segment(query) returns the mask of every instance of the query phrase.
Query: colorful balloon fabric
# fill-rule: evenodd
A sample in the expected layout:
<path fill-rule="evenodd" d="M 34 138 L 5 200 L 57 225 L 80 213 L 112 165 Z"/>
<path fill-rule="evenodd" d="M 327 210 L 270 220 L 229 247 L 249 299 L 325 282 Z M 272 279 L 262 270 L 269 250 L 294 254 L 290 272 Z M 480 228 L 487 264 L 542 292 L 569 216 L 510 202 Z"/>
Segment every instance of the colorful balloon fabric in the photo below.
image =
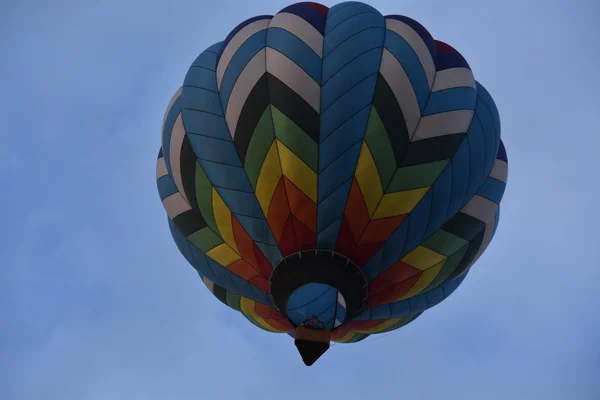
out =
<path fill-rule="evenodd" d="M 171 233 L 180 251 L 216 297 L 264 330 L 294 335 L 296 327 L 314 316 L 331 332 L 331 341 L 355 343 L 371 335 L 401 328 L 452 294 L 490 243 L 499 222 L 499 208 L 507 178 L 507 156 L 500 137 L 500 121 L 496 105 L 487 90 L 476 81 L 466 59 L 450 45 L 432 38 L 425 28 L 409 17 L 397 15 L 384 16 L 367 4 L 346 1 L 331 8 L 315 3 L 294 3 L 273 16 L 258 16 L 241 23 L 223 40 L 198 55 L 166 110 L 157 167 L 158 192 L 168 216 Z"/>

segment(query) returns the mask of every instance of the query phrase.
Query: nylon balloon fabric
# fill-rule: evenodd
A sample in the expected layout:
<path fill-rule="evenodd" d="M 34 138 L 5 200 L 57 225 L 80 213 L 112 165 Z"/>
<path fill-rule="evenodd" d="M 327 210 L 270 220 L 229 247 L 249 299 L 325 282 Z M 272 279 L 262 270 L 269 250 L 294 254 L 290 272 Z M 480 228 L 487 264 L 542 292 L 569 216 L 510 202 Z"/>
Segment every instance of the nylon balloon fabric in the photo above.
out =
<path fill-rule="evenodd" d="M 293 4 L 273 16 L 258 16 L 241 23 L 223 40 L 199 54 L 168 106 L 162 129 L 162 143 L 157 163 L 157 185 L 175 243 L 215 297 L 263 330 L 291 334 L 306 318 L 317 317 L 330 331 L 333 342 L 356 343 L 369 335 L 399 329 L 449 296 L 462 282 L 491 241 L 499 222 L 499 207 L 507 180 L 507 162 L 497 107 L 487 90 L 477 82 L 465 58 L 448 44 L 434 39 L 422 25 L 407 16 L 384 16 L 371 6 L 357 2 L 344 2 L 330 8 L 314 3 Z"/>

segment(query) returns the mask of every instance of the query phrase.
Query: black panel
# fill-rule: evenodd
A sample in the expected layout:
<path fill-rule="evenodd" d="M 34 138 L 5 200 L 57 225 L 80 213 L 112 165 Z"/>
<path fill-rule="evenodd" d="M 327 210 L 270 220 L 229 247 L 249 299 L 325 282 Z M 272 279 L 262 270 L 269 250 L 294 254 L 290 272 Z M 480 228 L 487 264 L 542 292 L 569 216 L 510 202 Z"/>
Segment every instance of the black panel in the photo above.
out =
<path fill-rule="evenodd" d="M 453 279 L 462 274 L 468 267 L 473 260 L 477 252 L 480 248 L 482 244 L 485 230 L 483 230 L 473 238 L 469 244 L 466 252 L 463 258 L 459 264 L 447 280 Z"/>
<path fill-rule="evenodd" d="M 449 159 L 455 154 L 465 137 L 465 133 L 458 133 L 431 138 L 412 142 L 409 146 L 401 162 L 398 166 L 403 167 L 422 164 Z"/>
<path fill-rule="evenodd" d="M 181 193 L 188 199 L 189 204 L 196 213 L 200 214 L 199 205 L 198 207 L 195 186 L 195 176 L 197 159 L 187 135 L 186 133 L 183 140 L 180 156 L 180 170 L 182 179 L 183 187 L 185 193 Z"/>
<path fill-rule="evenodd" d="M 295 123 L 310 137 L 317 143 L 319 143 L 320 129 L 320 114 L 312 108 L 305 100 L 281 81 L 267 72 L 268 80 L 268 85 L 269 99 L 270 103 L 283 113 Z"/>
<path fill-rule="evenodd" d="M 447 222 L 442 228 L 445 231 L 464 239 L 468 241 L 472 240 L 485 229 L 485 223 L 476 218 L 461 212 L 459 212 Z"/>
<path fill-rule="evenodd" d="M 173 220 L 173 222 L 182 233 L 186 237 L 207 226 L 205 221 L 199 212 L 193 210 L 189 210 L 177 216 Z"/>
<path fill-rule="evenodd" d="M 227 290 L 219 285 L 215 284 L 213 284 L 213 293 L 215 297 L 216 297 L 222 302 L 227 305 L 227 300 L 226 296 L 227 294 Z"/>
<path fill-rule="evenodd" d="M 328 350 L 330 346 L 330 342 L 319 342 L 299 339 L 295 339 L 295 344 L 306 366 L 311 366 Z"/>
<path fill-rule="evenodd" d="M 250 93 L 241 111 L 235 131 L 234 142 L 238 155 L 243 165 L 245 161 L 245 157 L 254 131 L 264 111 L 269 104 L 269 96 L 267 82 L 267 74 L 264 74 L 259 80 Z"/>

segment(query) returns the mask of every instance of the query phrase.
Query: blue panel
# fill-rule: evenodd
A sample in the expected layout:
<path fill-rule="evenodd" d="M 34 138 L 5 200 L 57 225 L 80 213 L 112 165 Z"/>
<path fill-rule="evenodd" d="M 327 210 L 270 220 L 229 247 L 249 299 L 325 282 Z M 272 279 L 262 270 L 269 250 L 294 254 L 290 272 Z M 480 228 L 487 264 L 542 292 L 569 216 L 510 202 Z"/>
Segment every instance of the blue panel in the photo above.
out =
<path fill-rule="evenodd" d="M 348 21 L 352 17 L 359 14 L 370 13 L 375 13 L 380 15 L 376 9 L 364 3 L 351 1 L 352 2 L 346 2 L 340 3 L 330 8 L 327 17 L 325 33 L 327 35 L 335 29 L 339 29 L 344 27 L 337 26 L 345 22 L 351 24 L 352 20 Z"/>
<path fill-rule="evenodd" d="M 477 117 L 482 126 L 484 132 L 485 152 L 484 174 L 487 177 L 490 173 L 498 153 L 499 139 L 499 134 L 496 134 L 494 122 L 490 113 L 486 106 L 479 100 L 476 112 Z"/>
<path fill-rule="evenodd" d="M 426 294 L 422 294 L 409 299 L 408 299 L 411 311 L 411 314 L 413 314 L 425 311 L 428 307 L 428 302 Z"/>
<path fill-rule="evenodd" d="M 321 136 L 327 136 L 355 114 L 365 107 L 371 104 L 377 80 L 378 74 L 374 74 L 355 86 L 334 102 L 329 108 L 322 112 L 321 117 Z M 367 117 L 362 121 L 356 121 L 366 130 Z"/>
<path fill-rule="evenodd" d="M 321 58 L 305 43 L 297 37 L 284 29 L 278 28 L 270 28 L 267 30 L 266 41 L 267 47 L 273 48 L 286 56 L 299 66 L 318 83 L 321 84 Z"/>
<path fill-rule="evenodd" d="M 319 174 L 318 187 L 318 204 L 323 201 L 339 188 L 340 183 L 353 178 L 355 171 L 357 162 L 360 152 L 362 142 L 359 142 L 332 163 L 324 170 Z M 340 198 L 338 199 L 343 201 L 343 204 L 339 205 L 341 210 L 345 208 L 346 199 Z M 346 193 L 346 198 L 347 198 L 348 193 Z"/>
<path fill-rule="evenodd" d="M 322 76 L 323 82 L 326 82 L 343 67 L 349 63 L 355 58 L 360 55 L 375 48 L 380 47 L 385 35 L 385 28 L 378 29 L 370 29 L 359 33 L 337 47 L 328 57 L 323 60 L 323 74 Z"/>
<path fill-rule="evenodd" d="M 232 91 L 238 78 L 248 63 L 259 51 L 265 47 L 267 29 L 265 29 L 256 33 L 246 40 L 233 56 L 226 69 L 219 89 L 223 106 L 226 108 Z"/>
<path fill-rule="evenodd" d="M 446 219 L 450 218 L 458 212 L 463 207 L 463 199 L 466 193 L 470 178 L 470 155 L 469 138 L 467 136 L 460 145 L 451 161 L 452 167 L 452 187 Z"/>
<path fill-rule="evenodd" d="M 222 41 L 214 44 L 207 48 L 205 51 L 210 52 L 217 54 L 219 53 L 222 48 L 223 43 Z"/>
<path fill-rule="evenodd" d="M 399 62 L 405 71 L 411 83 L 418 101 L 421 113 L 423 113 L 430 91 L 428 80 L 422 65 L 417 55 L 410 45 L 401 36 L 390 30 L 386 30 L 385 46 L 395 57 Z"/>
<path fill-rule="evenodd" d="M 187 87 L 191 86 L 194 87 L 199 87 L 208 90 L 216 92 L 217 90 L 216 75 L 214 71 L 206 68 L 200 67 L 191 67 L 188 71 L 185 78 L 183 85 Z"/>
<path fill-rule="evenodd" d="M 351 118 L 344 124 L 323 140 L 319 147 L 319 171 L 321 172 L 329 166 L 333 162 L 339 159 L 342 154 L 358 144 L 359 154 L 365 132 L 365 127 L 361 124 L 368 116 L 371 109 L 371 105 L 368 106 Z M 346 158 L 347 164 L 341 163 L 337 163 L 334 168 L 346 168 L 353 176 L 358 158 Z M 332 174 L 333 170 L 328 172 Z M 356 152 L 355 148 L 352 153 Z"/>
<path fill-rule="evenodd" d="M 502 140 L 500 140 L 499 148 L 498 153 L 496 158 L 505 162 L 508 163 L 506 150 L 504 144 Z"/>
<path fill-rule="evenodd" d="M 434 40 L 430 33 L 418 22 L 408 17 L 399 15 L 389 15 L 384 18 L 391 19 L 400 21 L 410 26 L 414 30 L 416 31 L 427 46 L 430 53 L 435 63 L 437 56 L 437 51 Z"/>
<path fill-rule="evenodd" d="M 457 87 L 434 92 L 430 95 L 423 113 L 424 116 L 440 113 L 459 110 L 474 110 L 477 102 L 477 93 L 474 88 L 466 87 Z"/>
<path fill-rule="evenodd" d="M 362 272 L 367 282 L 371 281 L 379 275 L 381 268 L 385 246 L 381 246 L 375 254 L 367 263 L 362 269 Z M 406 225 L 404 228 L 400 227 L 396 232 L 403 229 L 406 233 L 407 227 L 407 223 L 402 225 Z"/>
<path fill-rule="evenodd" d="M 432 199 L 431 210 L 429 216 L 429 221 L 425 232 L 424 237 L 428 237 L 436 231 L 445 223 L 449 205 L 453 182 L 452 180 L 453 176 L 452 165 L 450 162 L 446 167 L 435 182 L 432 188 Z"/>
<path fill-rule="evenodd" d="M 426 293 L 427 301 L 429 308 L 436 306 L 444 300 L 444 296 L 442 291 L 434 290 L 433 290 Z"/>
<path fill-rule="evenodd" d="M 218 58 L 220 58 L 224 50 L 234 36 L 241 30 L 246 26 L 256 21 L 267 19 L 272 19 L 272 15 L 261 15 L 254 17 L 250 18 L 244 21 L 238 25 L 228 34 L 226 38 L 222 43 L 221 49 L 218 54 Z"/>
<path fill-rule="evenodd" d="M 283 258 L 278 246 L 265 243 L 261 241 L 256 240 L 253 236 L 249 234 L 263 254 L 269 261 L 272 266 L 277 265 Z M 255 233 L 255 237 L 259 237 L 264 238 L 265 236 L 261 236 Z M 273 236 L 266 236 L 267 240 Z M 260 231 L 262 232 L 262 228 Z"/>
<path fill-rule="evenodd" d="M 379 320 L 390 319 L 391 317 L 391 308 L 389 304 L 385 304 L 371 309 L 371 314 L 369 319 L 374 320 Z"/>
<path fill-rule="evenodd" d="M 372 12 L 358 14 L 340 24 L 328 33 L 327 33 L 325 37 L 323 53 L 324 57 L 328 57 L 340 44 L 360 32 L 372 28 L 385 28 L 385 21 L 383 16 L 375 10 Z M 377 47 L 377 42 L 373 44 Z"/>
<path fill-rule="evenodd" d="M 492 239 L 495 235 L 498 227 L 500 215 L 500 207 L 497 207 L 494 218 L 494 226 L 492 234 Z"/>
<path fill-rule="evenodd" d="M 319 232 L 329 225 L 336 219 L 344 213 L 345 205 L 346 205 L 352 181 L 350 179 L 340 186 L 322 201 L 318 203 L 318 223 L 317 232 Z"/>
<path fill-rule="evenodd" d="M 233 142 L 213 138 L 206 136 L 194 134 L 189 134 L 187 136 L 197 158 L 218 163 L 230 165 L 238 167 L 242 167 L 239 157 Z"/>
<path fill-rule="evenodd" d="M 257 244 L 267 258 L 276 257 L 281 258 L 281 253 L 270 250 L 267 247 L 263 248 L 259 243 L 265 243 L 272 246 L 276 246 L 275 240 L 265 219 L 254 218 L 242 215 L 236 215 L 236 218 L 249 235 Z"/>
<path fill-rule="evenodd" d="M 491 177 L 488 177 L 479 189 L 477 193 L 479 195 L 486 198 L 494 203 L 499 204 L 501 200 L 506 186 L 504 182 L 498 180 Z"/>
<path fill-rule="evenodd" d="M 469 176 L 470 176 L 468 188 L 464 198 L 463 199 L 463 205 L 467 203 L 472 198 L 483 181 L 488 176 L 484 174 L 485 152 L 485 145 L 482 128 L 476 116 L 475 116 L 472 121 L 468 134 L 468 139 L 470 151 L 470 159 L 471 163 Z"/>
<path fill-rule="evenodd" d="M 175 243 L 180 252 L 188 262 L 191 265 L 196 269 L 199 267 L 196 264 L 192 250 L 187 239 L 171 220 L 167 218 L 170 230 Z"/>
<path fill-rule="evenodd" d="M 391 317 L 392 318 L 399 318 L 405 316 L 411 315 L 411 311 L 409 303 L 407 300 L 403 300 L 398 302 L 392 303 L 388 305 L 390 309 Z M 381 307 L 383 306 L 378 306 Z"/>
<path fill-rule="evenodd" d="M 343 94 L 364 79 L 371 75 L 379 72 L 382 54 L 382 47 L 378 47 L 359 56 L 351 62 L 342 67 L 340 70 L 335 72 L 326 83 L 323 84 L 322 91 L 321 109 L 325 110 Z"/>
<path fill-rule="evenodd" d="M 430 213 L 432 201 L 432 192 L 430 189 L 428 192 L 417 206 L 413 210 L 410 215 L 411 219 L 408 228 L 407 238 L 402 252 L 404 256 L 416 248 L 423 240 Z"/>
<path fill-rule="evenodd" d="M 176 120 L 180 112 L 181 108 L 182 100 L 180 96 L 173 104 L 171 108 L 168 112 L 165 120 L 162 141 L 162 148 L 166 166 L 169 173 L 172 177 L 171 163 L 170 156 L 170 146 L 172 131 Z"/>
<path fill-rule="evenodd" d="M 195 60 L 192 64 L 192 67 L 199 67 L 206 68 L 212 70 L 216 70 L 217 54 L 211 51 L 206 50 L 200 54 Z"/>
<path fill-rule="evenodd" d="M 228 128 L 224 117 L 200 111 L 186 109 L 181 112 L 184 125 L 186 132 L 192 134 L 198 134 L 228 141 L 232 141 L 231 135 Z"/>
<path fill-rule="evenodd" d="M 194 261 L 192 264 L 195 269 L 202 275 L 206 276 L 208 279 L 221 286 L 223 286 L 224 282 L 222 282 L 220 277 L 216 275 L 211 267 L 208 263 L 208 259 L 203 252 L 196 248 L 195 246 L 191 245 L 190 248 Z"/>
<path fill-rule="evenodd" d="M 200 160 L 199 162 L 210 181 L 214 186 L 237 190 L 250 193 L 254 193 L 251 187 L 246 174 L 243 168 L 227 165 L 215 163 L 205 160 Z"/>
<path fill-rule="evenodd" d="M 226 188 L 219 187 L 215 187 L 218 193 L 233 214 L 253 217 L 259 219 L 265 218 L 256 198 L 253 193 L 243 192 Z"/>
<path fill-rule="evenodd" d="M 169 175 L 165 175 L 157 180 L 157 185 L 159 194 L 161 201 L 173 194 L 179 191 L 178 189 Z"/>
<path fill-rule="evenodd" d="M 330 250 L 334 249 L 341 224 L 342 220 L 341 216 L 337 220 L 327 226 L 323 230 L 318 233 L 317 238 L 317 248 L 325 250 L 327 249 Z"/>
<path fill-rule="evenodd" d="M 310 24 L 318 31 L 323 35 L 325 30 L 325 25 L 326 17 L 322 15 L 319 11 L 307 4 L 301 3 L 297 3 L 286 7 L 278 13 L 290 13 L 299 16 Z"/>
<path fill-rule="evenodd" d="M 182 100 L 182 108 L 208 112 L 219 116 L 223 116 L 223 112 L 218 94 L 207 90 L 193 87 L 183 87 L 181 98 Z"/>
<path fill-rule="evenodd" d="M 410 226 L 412 222 L 412 216 L 409 215 L 402 223 L 396 231 L 392 234 L 383 247 L 383 257 L 381 262 L 376 271 L 370 272 L 370 276 L 376 277 L 392 265 L 402 258 L 404 254 L 403 250 L 404 250 Z"/>
<path fill-rule="evenodd" d="M 500 118 L 497 107 L 493 99 L 490 94 L 485 87 L 478 82 L 476 82 L 477 95 L 480 101 L 483 101 L 491 115 L 494 121 L 495 130 L 498 137 L 501 135 L 501 131 Z"/>
<path fill-rule="evenodd" d="M 346 308 L 344 308 L 342 304 L 338 301 L 335 306 L 334 313 L 334 319 L 339 321 L 342 322 L 345 320 L 347 312 Z"/>

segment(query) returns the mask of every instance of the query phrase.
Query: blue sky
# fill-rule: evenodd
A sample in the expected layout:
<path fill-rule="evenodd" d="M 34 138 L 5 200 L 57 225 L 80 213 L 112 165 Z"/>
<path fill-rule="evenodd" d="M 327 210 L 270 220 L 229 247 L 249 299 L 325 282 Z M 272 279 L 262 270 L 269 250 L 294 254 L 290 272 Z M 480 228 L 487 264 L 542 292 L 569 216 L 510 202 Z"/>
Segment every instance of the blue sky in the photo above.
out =
<path fill-rule="evenodd" d="M 594 0 L 550 1 L 369 1 L 384 14 L 405 14 L 422 22 L 434 36 L 453 45 L 467 58 L 476 76 L 494 96 L 501 115 L 510 168 L 501 221 L 495 239 L 461 287 L 450 298 L 404 329 L 354 345 L 337 345 L 311 368 L 304 367 L 289 336 L 264 333 L 214 299 L 173 244 L 155 185 L 155 162 L 164 110 L 198 52 L 223 38 L 236 24 L 253 15 L 275 13 L 289 2 L 241 0 L 154 2 L 108 0 L 103 2 L 57 0 L 12 2 L 0 5 L 0 78 L 0 182 L 3 193 L 0 211 L 0 398 L 9 400 L 200 399 L 303 399 L 317 394 L 337 399 L 391 398 L 424 399 L 597 399 L 600 391 L 600 321 L 598 203 L 597 174 L 600 44 L 600 4 Z"/>

